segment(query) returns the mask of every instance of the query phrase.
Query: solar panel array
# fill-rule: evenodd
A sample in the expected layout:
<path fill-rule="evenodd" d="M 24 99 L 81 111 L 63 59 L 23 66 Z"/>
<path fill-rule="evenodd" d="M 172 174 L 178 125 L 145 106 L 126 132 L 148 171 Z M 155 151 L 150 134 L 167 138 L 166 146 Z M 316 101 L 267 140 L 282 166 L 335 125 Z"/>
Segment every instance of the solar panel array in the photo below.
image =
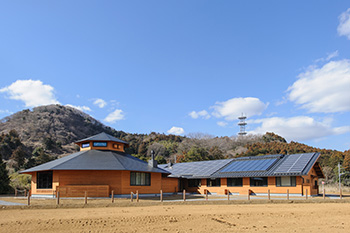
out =
<path fill-rule="evenodd" d="M 265 171 L 267 170 L 276 163 L 278 159 L 258 159 L 256 160 L 250 160 L 234 161 L 220 171 L 221 172 L 238 172 L 257 171 Z"/>
<path fill-rule="evenodd" d="M 299 154 L 289 155 L 283 162 L 275 171 L 274 173 L 276 174 L 291 173 L 301 173 L 305 168 L 309 162 L 312 158 L 314 154 L 315 153 L 306 153 L 302 154 Z"/>

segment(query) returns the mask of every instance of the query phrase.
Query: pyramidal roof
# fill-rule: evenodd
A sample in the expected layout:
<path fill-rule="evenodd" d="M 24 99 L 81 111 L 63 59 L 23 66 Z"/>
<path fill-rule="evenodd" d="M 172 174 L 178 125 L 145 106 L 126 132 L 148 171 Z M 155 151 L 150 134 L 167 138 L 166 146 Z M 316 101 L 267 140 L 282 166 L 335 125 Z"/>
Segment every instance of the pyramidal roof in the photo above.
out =
<path fill-rule="evenodd" d="M 96 135 L 83 139 L 77 141 L 74 143 L 78 143 L 88 141 L 110 141 L 123 143 L 124 144 L 130 144 L 126 142 L 110 135 L 103 132 L 101 133 Z"/>

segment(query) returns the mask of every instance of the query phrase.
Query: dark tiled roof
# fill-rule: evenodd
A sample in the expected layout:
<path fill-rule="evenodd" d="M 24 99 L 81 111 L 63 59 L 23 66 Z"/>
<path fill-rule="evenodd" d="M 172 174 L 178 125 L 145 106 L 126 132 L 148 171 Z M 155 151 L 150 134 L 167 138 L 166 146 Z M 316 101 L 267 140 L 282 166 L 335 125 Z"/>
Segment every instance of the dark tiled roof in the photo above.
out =
<path fill-rule="evenodd" d="M 83 139 L 76 141 L 76 143 L 88 141 L 109 141 L 118 142 L 126 144 L 128 144 L 128 143 L 117 138 L 103 132 L 101 133 L 96 135 Z"/>
<path fill-rule="evenodd" d="M 168 164 L 159 165 L 159 167 L 171 173 L 172 174 L 168 177 L 189 178 L 204 178 L 209 177 L 218 170 L 226 165 L 232 161 L 232 159 L 228 159 L 224 160 L 216 160 L 202 161 L 196 162 L 178 163 L 170 165 Z"/>
<path fill-rule="evenodd" d="M 110 151 L 90 150 L 85 151 L 81 151 L 64 157 L 26 170 L 21 172 L 22 173 L 34 172 L 38 171 L 51 170 L 125 170 L 146 172 L 169 173 L 162 169 L 150 167 L 148 163 L 141 160 L 123 152 Z"/>

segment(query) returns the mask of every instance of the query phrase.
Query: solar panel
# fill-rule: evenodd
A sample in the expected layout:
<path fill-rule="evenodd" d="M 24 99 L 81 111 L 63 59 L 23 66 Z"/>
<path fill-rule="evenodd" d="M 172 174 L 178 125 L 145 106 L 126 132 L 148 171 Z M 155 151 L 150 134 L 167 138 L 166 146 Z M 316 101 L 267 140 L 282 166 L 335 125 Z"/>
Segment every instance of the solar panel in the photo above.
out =
<path fill-rule="evenodd" d="M 308 153 L 304 154 L 301 154 L 289 155 L 283 162 L 275 171 L 274 173 L 276 174 L 279 173 L 301 173 L 305 168 L 309 162 L 312 158 L 314 154 L 315 153 Z"/>
<path fill-rule="evenodd" d="M 256 171 L 264 171 L 268 170 L 271 166 L 275 164 L 275 162 L 279 159 L 260 159 L 256 160 L 248 160 L 238 161 L 234 161 L 220 171 L 221 172 L 237 172 Z"/>

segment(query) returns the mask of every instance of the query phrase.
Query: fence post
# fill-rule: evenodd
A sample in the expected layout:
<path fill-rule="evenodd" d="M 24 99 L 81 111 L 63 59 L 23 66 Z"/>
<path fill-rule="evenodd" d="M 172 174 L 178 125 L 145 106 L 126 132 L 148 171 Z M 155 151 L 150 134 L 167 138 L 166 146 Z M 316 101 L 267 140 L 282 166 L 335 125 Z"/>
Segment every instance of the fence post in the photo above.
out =
<path fill-rule="evenodd" d="M 131 192 L 130 197 L 131 202 L 133 202 L 133 192 Z"/>
<path fill-rule="evenodd" d="M 250 190 L 248 188 L 248 192 L 247 199 L 250 200 Z"/>
<path fill-rule="evenodd" d="M 306 194 L 306 201 L 308 198 L 308 189 L 304 190 L 307 192 L 305 192 Z"/>
<path fill-rule="evenodd" d="M 114 202 L 114 190 L 112 190 L 111 193 L 111 200 L 113 204 Z"/>
<path fill-rule="evenodd" d="M 137 189 L 136 194 L 136 201 L 139 202 L 139 193 Z"/>
<path fill-rule="evenodd" d="M 60 195 L 58 190 L 57 193 L 56 204 L 59 205 L 60 203 Z"/>
<path fill-rule="evenodd" d="M 287 200 L 289 200 L 289 189 L 287 189 Z"/>
<path fill-rule="evenodd" d="M 323 186 L 323 199 L 325 199 L 325 188 Z"/>
<path fill-rule="evenodd" d="M 342 189 L 340 189 L 340 199 L 342 199 Z"/>
<path fill-rule="evenodd" d="M 25 188 L 24 193 L 25 198 L 27 195 L 27 190 Z"/>
<path fill-rule="evenodd" d="M 85 191 L 84 201 L 86 205 L 87 203 L 87 191 Z"/>
<path fill-rule="evenodd" d="M 208 200 L 208 190 L 205 190 L 206 198 L 207 202 Z"/>
<path fill-rule="evenodd" d="M 270 189 L 268 189 L 268 200 L 272 199 L 270 197 Z"/>
<path fill-rule="evenodd" d="M 186 201 L 186 190 L 184 188 L 183 193 L 183 201 Z"/>
<path fill-rule="evenodd" d="M 15 187 L 15 197 L 17 197 L 17 189 Z"/>
<path fill-rule="evenodd" d="M 163 202 L 163 192 L 164 191 L 160 190 L 160 201 Z"/>
<path fill-rule="evenodd" d="M 230 192 L 231 191 L 227 190 L 227 194 L 228 202 L 230 199 Z"/>
<path fill-rule="evenodd" d="M 27 199 L 28 197 L 27 202 L 28 206 L 30 206 L 30 202 L 31 194 L 29 192 Z"/>

